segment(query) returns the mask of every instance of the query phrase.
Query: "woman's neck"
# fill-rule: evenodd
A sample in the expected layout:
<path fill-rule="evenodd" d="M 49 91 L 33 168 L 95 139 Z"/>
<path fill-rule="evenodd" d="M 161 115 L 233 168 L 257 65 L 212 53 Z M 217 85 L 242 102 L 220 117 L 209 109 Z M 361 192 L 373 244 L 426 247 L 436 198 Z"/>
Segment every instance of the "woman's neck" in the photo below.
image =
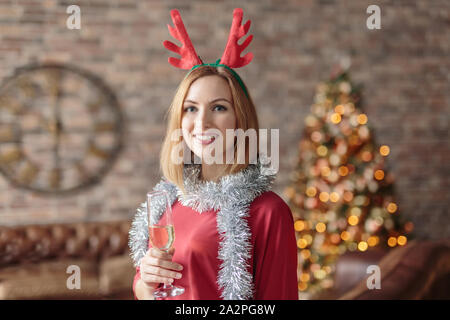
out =
<path fill-rule="evenodd" d="M 201 172 L 201 179 L 205 181 L 209 181 L 218 182 L 223 174 L 225 169 L 226 165 L 222 164 L 212 164 L 210 165 L 202 163 Z"/>

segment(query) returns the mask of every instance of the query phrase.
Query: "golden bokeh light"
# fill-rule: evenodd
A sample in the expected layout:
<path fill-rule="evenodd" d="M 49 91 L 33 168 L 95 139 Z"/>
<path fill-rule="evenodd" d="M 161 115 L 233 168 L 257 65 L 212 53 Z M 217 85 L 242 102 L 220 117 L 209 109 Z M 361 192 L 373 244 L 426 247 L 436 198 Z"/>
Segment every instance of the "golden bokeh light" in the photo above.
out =
<path fill-rule="evenodd" d="M 404 236 L 399 236 L 397 239 L 397 241 L 398 245 L 402 246 L 406 244 L 407 242 L 407 238 Z"/>
<path fill-rule="evenodd" d="M 302 273 L 299 278 L 300 280 L 300 281 L 304 282 L 308 282 L 310 279 L 310 275 L 307 273 Z"/>
<path fill-rule="evenodd" d="M 348 241 L 350 238 L 350 233 L 346 231 L 343 231 L 341 234 L 341 239 L 345 241 Z"/>
<path fill-rule="evenodd" d="M 332 123 L 337 124 L 340 122 L 341 122 L 341 115 L 339 113 L 335 113 L 331 115 L 330 119 Z"/>
<path fill-rule="evenodd" d="M 372 160 L 372 153 L 368 151 L 363 151 L 361 155 L 361 159 L 366 162 L 368 162 Z"/>
<path fill-rule="evenodd" d="M 397 239 L 394 237 L 389 237 L 389 240 L 388 238 L 387 244 L 391 247 L 395 247 L 397 244 Z"/>
<path fill-rule="evenodd" d="M 351 202 L 353 199 L 353 193 L 350 191 L 345 191 L 343 197 L 346 202 Z"/>
<path fill-rule="evenodd" d="M 344 105 L 337 105 L 334 110 L 337 113 L 342 115 L 343 113 L 344 115 L 345 109 Z"/>
<path fill-rule="evenodd" d="M 325 166 L 321 168 L 321 174 L 323 177 L 327 177 L 329 176 L 331 171 L 329 167 L 327 166 Z"/>
<path fill-rule="evenodd" d="M 302 239 L 298 239 L 297 244 L 297 246 L 301 249 L 303 249 L 307 247 L 307 241 L 305 239 L 301 238 Z"/>
<path fill-rule="evenodd" d="M 317 224 L 316 227 L 316 231 L 320 233 L 324 232 L 326 229 L 326 225 L 323 223 L 321 222 Z"/>
<path fill-rule="evenodd" d="M 307 259 L 311 256 L 311 254 L 310 250 L 306 249 L 302 250 L 301 249 L 300 253 L 302 257 L 302 258 L 306 260 Z"/>
<path fill-rule="evenodd" d="M 354 226 L 358 224 L 359 220 L 360 219 L 356 216 L 352 215 L 348 218 L 348 223 L 352 226 Z"/>
<path fill-rule="evenodd" d="M 325 278 L 326 276 L 326 272 L 322 269 L 318 270 L 317 270 L 313 273 L 315 278 L 321 280 Z"/>
<path fill-rule="evenodd" d="M 376 236 L 372 236 L 368 238 L 367 242 L 370 247 L 373 247 L 377 245 L 379 241 L 378 237 Z"/>
<path fill-rule="evenodd" d="M 348 166 L 340 166 L 338 170 L 338 171 L 341 176 L 345 176 L 347 175 L 349 171 L 347 167 Z"/>
<path fill-rule="evenodd" d="M 318 147 L 317 146 L 316 152 L 319 156 L 323 157 L 327 155 L 328 151 L 328 148 L 322 145 Z"/>
<path fill-rule="evenodd" d="M 324 266 L 323 269 L 327 274 L 330 274 L 332 272 L 332 268 L 329 266 Z"/>
<path fill-rule="evenodd" d="M 332 192 L 330 195 L 330 201 L 333 202 L 338 202 L 340 198 L 339 194 L 336 192 Z"/>
<path fill-rule="evenodd" d="M 294 229 L 297 231 L 303 231 L 305 227 L 305 222 L 302 220 L 297 220 L 294 224 Z"/>
<path fill-rule="evenodd" d="M 331 242 L 335 244 L 338 244 L 340 242 L 341 238 L 339 234 L 335 233 L 333 233 L 330 238 Z"/>
<path fill-rule="evenodd" d="M 326 192 L 321 192 L 319 196 L 320 201 L 325 202 L 327 202 L 329 199 L 329 194 Z"/>
<path fill-rule="evenodd" d="M 392 203 L 389 203 L 387 207 L 387 211 L 392 214 L 396 212 L 398 207 L 397 206 L 395 203 L 391 202 Z"/>
<path fill-rule="evenodd" d="M 300 291 L 305 291 L 307 289 L 308 285 L 304 282 L 300 282 L 298 285 L 299 292 Z"/>
<path fill-rule="evenodd" d="M 367 250 L 368 249 L 368 245 L 367 242 L 363 241 L 362 241 L 358 243 L 358 250 L 362 251 L 363 252 Z"/>
<path fill-rule="evenodd" d="M 375 179 L 378 180 L 382 180 L 384 177 L 384 171 L 380 169 L 378 170 L 376 170 L 374 174 Z"/>
<path fill-rule="evenodd" d="M 317 191 L 318 190 L 314 187 L 308 187 L 306 191 L 306 195 L 309 197 L 314 197 L 316 195 Z"/>
<path fill-rule="evenodd" d="M 359 124 L 363 125 L 367 123 L 368 119 L 366 115 L 362 113 L 363 114 L 358 115 L 357 120 Z"/>
<path fill-rule="evenodd" d="M 384 145 L 380 147 L 379 151 L 382 156 L 386 156 L 389 155 L 390 151 L 390 148 L 386 145 Z"/>

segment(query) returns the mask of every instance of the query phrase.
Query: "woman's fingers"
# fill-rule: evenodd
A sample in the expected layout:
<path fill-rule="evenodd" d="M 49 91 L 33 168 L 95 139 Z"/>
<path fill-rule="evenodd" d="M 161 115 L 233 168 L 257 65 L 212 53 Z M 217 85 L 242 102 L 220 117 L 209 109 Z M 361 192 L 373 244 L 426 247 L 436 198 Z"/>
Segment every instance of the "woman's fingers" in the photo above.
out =
<path fill-rule="evenodd" d="M 175 262 L 167 260 L 163 260 L 158 258 L 146 257 L 141 260 L 141 263 L 146 266 L 154 266 L 162 268 L 167 269 L 178 271 L 180 271 L 184 268 L 181 265 Z"/>
<path fill-rule="evenodd" d="M 144 272 L 150 274 L 178 279 L 182 277 L 181 271 L 182 267 L 174 262 L 168 261 L 162 260 L 164 261 L 151 260 L 154 258 L 147 258 L 146 260 L 142 259 L 140 268 L 141 272 Z"/>
<path fill-rule="evenodd" d="M 169 251 L 169 253 L 164 252 L 153 248 L 151 248 L 141 260 L 140 268 L 141 272 L 141 278 L 143 282 L 147 284 L 148 287 L 154 288 L 156 284 L 163 283 L 168 284 L 172 283 L 174 279 L 179 279 L 183 276 L 180 271 L 184 268 L 181 265 L 172 261 L 171 260 L 173 256 L 174 249 Z"/>
<path fill-rule="evenodd" d="M 152 248 L 147 251 L 146 256 L 151 256 L 157 258 L 165 259 L 167 260 L 171 260 L 173 256 L 174 248 L 170 248 L 172 249 L 168 252 L 162 251 L 155 248 Z"/>
<path fill-rule="evenodd" d="M 148 258 L 144 260 L 143 263 L 149 266 L 153 266 L 160 267 L 166 269 L 174 270 L 179 271 L 183 270 L 183 266 L 182 265 L 172 261 L 157 259 L 159 258 Z"/>
<path fill-rule="evenodd" d="M 161 268 L 162 267 L 152 266 L 148 266 L 148 265 L 143 268 L 145 268 L 145 272 L 151 274 L 164 277 L 171 278 L 179 279 L 182 277 L 181 273 Z"/>
<path fill-rule="evenodd" d="M 164 277 L 146 273 L 147 272 L 143 272 L 142 274 L 141 272 L 141 279 L 147 287 L 154 288 L 159 287 L 157 286 L 161 283 L 169 284 L 173 282 L 173 279 L 171 278 Z"/>
<path fill-rule="evenodd" d="M 172 255 L 168 255 L 167 253 L 161 252 L 163 253 L 159 252 L 154 253 L 153 249 L 152 249 L 147 252 L 147 254 L 143 257 L 141 262 L 147 265 L 152 266 L 157 266 L 168 269 L 180 271 L 184 268 L 179 264 L 175 262 L 171 261 L 172 257 Z"/>

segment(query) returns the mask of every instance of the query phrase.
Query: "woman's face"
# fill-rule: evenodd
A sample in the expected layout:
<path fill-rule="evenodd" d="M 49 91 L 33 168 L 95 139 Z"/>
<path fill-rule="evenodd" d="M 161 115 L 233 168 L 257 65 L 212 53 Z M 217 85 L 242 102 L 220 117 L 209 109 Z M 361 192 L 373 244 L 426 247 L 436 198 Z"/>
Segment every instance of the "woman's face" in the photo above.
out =
<path fill-rule="evenodd" d="M 204 160 L 206 156 L 211 156 L 225 162 L 224 154 L 228 150 L 232 151 L 234 147 L 234 139 L 230 139 L 226 142 L 226 129 L 236 129 L 237 122 L 232 99 L 231 91 L 226 80 L 219 76 L 214 75 L 210 75 L 199 78 L 192 83 L 183 104 L 181 125 L 183 134 L 183 138 L 187 145 L 194 154 Z M 221 147 L 221 140 L 217 137 L 220 133 L 224 139 Z M 216 151 L 223 155 L 215 155 Z"/>

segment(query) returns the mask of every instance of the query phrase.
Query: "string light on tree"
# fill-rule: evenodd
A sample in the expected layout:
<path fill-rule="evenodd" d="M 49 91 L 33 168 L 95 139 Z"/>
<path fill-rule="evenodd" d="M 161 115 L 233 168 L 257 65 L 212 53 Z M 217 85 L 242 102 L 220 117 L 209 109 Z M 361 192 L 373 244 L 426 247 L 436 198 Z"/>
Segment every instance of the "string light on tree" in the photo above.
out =
<path fill-rule="evenodd" d="M 299 253 L 299 292 L 307 297 L 313 297 L 323 291 L 332 287 L 336 258 L 347 251 L 365 252 L 377 247 L 393 248 L 406 245 L 414 228 L 411 222 L 402 223 L 398 204 L 394 198 L 393 186 L 394 178 L 385 168 L 385 159 L 390 155 L 390 147 L 386 145 L 376 146 L 373 133 L 367 114 L 360 109 L 360 98 L 361 88 L 353 84 L 347 72 L 342 72 L 332 75 L 331 80 L 318 84 L 310 114 L 306 116 L 304 133 L 299 145 L 299 161 L 296 169 L 291 176 L 292 184 L 286 188 L 285 193 L 295 218 L 294 225 Z"/>

